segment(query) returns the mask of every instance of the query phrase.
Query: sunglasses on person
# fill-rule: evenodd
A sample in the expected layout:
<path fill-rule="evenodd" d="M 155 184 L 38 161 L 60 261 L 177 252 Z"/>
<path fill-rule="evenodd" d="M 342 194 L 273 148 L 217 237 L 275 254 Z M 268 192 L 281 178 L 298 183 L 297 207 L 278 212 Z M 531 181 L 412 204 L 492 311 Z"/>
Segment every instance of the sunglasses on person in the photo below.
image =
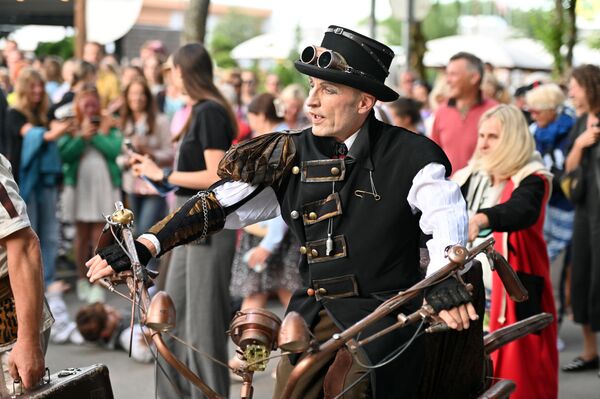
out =
<path fill-rule="evenodd" d="M 361 71 L 350 66 L 348 64 L 342 55 L 335 51 L 312 45 L 310 45 L 303 50 L 301 54 L 300 61 L 305 64 L 315 65 L 320 68 L 336 70 L 358 75 L 376 80 L 374 76 Z"/>

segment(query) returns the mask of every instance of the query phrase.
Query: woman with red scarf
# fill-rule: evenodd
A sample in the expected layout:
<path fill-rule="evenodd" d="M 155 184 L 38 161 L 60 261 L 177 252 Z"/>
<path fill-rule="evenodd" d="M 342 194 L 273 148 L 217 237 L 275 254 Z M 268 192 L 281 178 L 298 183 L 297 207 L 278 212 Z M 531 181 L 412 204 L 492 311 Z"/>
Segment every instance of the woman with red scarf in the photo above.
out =
<path fill-rule="evenodd" d="M 550 313 L 556 318 L 556 314 L 549 272 L 549 262 L 543 234 L 544 210 L 550 194 L 551 176 L 545 167 L 539 154 L 535 150 L 535 144 L 521 111 L 510 105 L 499 105 L 484 113 L 479 121 L 478 140 L 476 150 L 467 167 L 457 172 L 453 177 L 462 187 L 469 209 L 469 241 L 486 234 L 486 230 L 493 232 L 496 248 L 514 268 L 529 294 L 529 300 L 518 304 L 510 299 L 496 273 L 488 281 L 491 291 L 489 326 L 491 332 L 542 312 Z M 517 387 L 512 399 L 555 399 L 558 394 L 558 356 L 556 344 L 557 332 L 556 321 L 537 333 L 528 335 L 504 346 L 493 353 L 494 377 L 513 380 Z"/>

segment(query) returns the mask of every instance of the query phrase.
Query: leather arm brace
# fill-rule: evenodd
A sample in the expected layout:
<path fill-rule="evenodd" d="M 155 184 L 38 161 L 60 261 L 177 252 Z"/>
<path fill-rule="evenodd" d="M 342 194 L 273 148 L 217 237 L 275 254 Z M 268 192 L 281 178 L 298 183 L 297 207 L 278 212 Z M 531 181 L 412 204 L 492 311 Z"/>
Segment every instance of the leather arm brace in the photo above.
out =
<path fill-rule="evenodd" d="M 225 223 L 225 212 L 212 192 L 203 191 L 193 196 L 185 204 L 152 227 L 149 231 L 156 236 L 161 246 L 161 252 L 158 257 L 176 246 L 185 244 L 221 230 Z M 131 267 L 130 259 L 119 244 L 113 244 L 97 250 L 97 253 L 117 272 L 125 271 Z M 145 245 L 135 240 L 135 245 L 139 260 L 142 265 L 146 266 L 152 257 L 150 252 Z"/>
<path fill-rule="evenodd" d="M 245 182 L 254 185 L 261 185 L 270 186 L 277 189 L 285 177 L 291 171 L 296 154 L 296 148 L 292 136 L 301 132 L 289 132 L 268 133 L 234 146 L 226 153 L 219 166 L 218 174 L 221 179 Z"/>
<path fill-rule="evenodd" d="M 204 238 L 208 235 L 222 230 L 225 224 L 226 215 L 225 211 L 216 198 L 213 192 L 205 191 L 201 191 L 189 199 L 186 203 L 150 228 L 149 233 L 154 234 L 157 238 L 161 246 L 161 251 L 158 257 L 177 246 L 186 244 L 198 239 Z"/>
<path fill-rule="evenodd" d="M 444 310 L 448 310 L 471 301 L 471 295 L 463 284 L 461 284 L 455 277 L 450 277 L 428 288 L 425 293 L 425 298 L 428 304 L 437 312 Z"/>

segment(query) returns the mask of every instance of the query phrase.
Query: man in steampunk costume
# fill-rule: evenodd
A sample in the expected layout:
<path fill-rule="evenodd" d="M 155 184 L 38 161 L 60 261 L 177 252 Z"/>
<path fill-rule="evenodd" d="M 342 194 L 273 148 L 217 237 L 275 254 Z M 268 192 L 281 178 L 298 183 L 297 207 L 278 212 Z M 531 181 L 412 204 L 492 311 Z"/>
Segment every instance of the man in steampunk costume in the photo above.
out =
<path fill-rule="evenodd" d="M 385 45 L 345 28 L 330 25 L 320 46 L 308 46 L 294 66 L 308 76 L 311 88 L 307 103 L 312 127 L 302 131 L 267 134 L 229 149 L 220 165 L 219 176 L 223 179 L 207 192 L 201 192 L 136 240 L 142 263 L 175 247 L 224 228 L 236 229 L 281 214 L 302 244 L 300 251 L 303 255 L 299 266 L 304 288 L 295 293 L 287 309 L 301 314 L 318 340 L 323 341 L 366 316 L 385 300 L 424 278 L 419 266 L 419 246 L 421 231 L 434 237 L 427 242 L 431 260 L 426 274 L 431 274 L 447 263 L 444 254 L 447 246 L 466 243 L 466 207 L 457 185 L 447 180 L 452 169 L 443 151 L 429 139 L 379 122 L 372 111 L 376 101 L 393 101 L 399 95 L 384 84 L 394 53 Z M 398 358 L 379 368 L 371 369 L 414 336 L 416 326 L 397 330 L 365 346 L 354 356 L 345 348 L 338 351 L 334 358 L 303 376 L 295 392 L 295 398 L 333 398 L 364 375 L 343 397 L 412 398 L 418 396 L 419 384 L 425 369 L 425 339 L 418 337 Z M 430 288 L 425 297 L 452 329 L 463 330 L 478 318 L 468 292 L 453 277 Z M 128 268 L 130 262 L 117 245 L 103 249 L 88 263 L 90 282 Z M 297 358 L 283 360 L 279 363 L 275 397 L 279 397 Z M 365 336 L 395 322 L 394 314 L 366 330 Z M 420 299 L 401 311 L 412 312 L 422 304 Z"/>

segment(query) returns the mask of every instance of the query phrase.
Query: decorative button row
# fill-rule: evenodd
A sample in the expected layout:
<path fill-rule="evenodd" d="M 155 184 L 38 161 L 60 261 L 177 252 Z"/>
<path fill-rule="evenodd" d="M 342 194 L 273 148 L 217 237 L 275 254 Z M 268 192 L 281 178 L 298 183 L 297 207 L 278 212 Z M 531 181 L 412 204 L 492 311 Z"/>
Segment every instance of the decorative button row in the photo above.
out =
<path fill-rule="evenodd" d="M 316 249 L 312 249 L 309 254 L 307 248 L 308 247 L 302 246 L 299 248 L 299 252 L 303 255 L 304 255 L 308 254 L 309 257 L 317 257 L 319 254 L 317 250 Z"/>
<path fill-rule="evenodd" d="M 297 219 L 300 217 L 300 213 L 298 211 L 294 210 L 290 212 L 290 215 L 292 219 Z M 317 220 L 318 218 L 318 216 L 316 212 L 311 212 L 308 214 L 308 218 L 311 220 Z"/>
<path fill-rule="evenodd" d="M 324 295 L 328 294 L 327 293 L 327 290 L 324 288 L 320 288 L 316 290 L 315 290 L 312 288 L 308 288 L 307 291 L 306 290 L 308 296 L 315 296 L 315 294 Z"/>

